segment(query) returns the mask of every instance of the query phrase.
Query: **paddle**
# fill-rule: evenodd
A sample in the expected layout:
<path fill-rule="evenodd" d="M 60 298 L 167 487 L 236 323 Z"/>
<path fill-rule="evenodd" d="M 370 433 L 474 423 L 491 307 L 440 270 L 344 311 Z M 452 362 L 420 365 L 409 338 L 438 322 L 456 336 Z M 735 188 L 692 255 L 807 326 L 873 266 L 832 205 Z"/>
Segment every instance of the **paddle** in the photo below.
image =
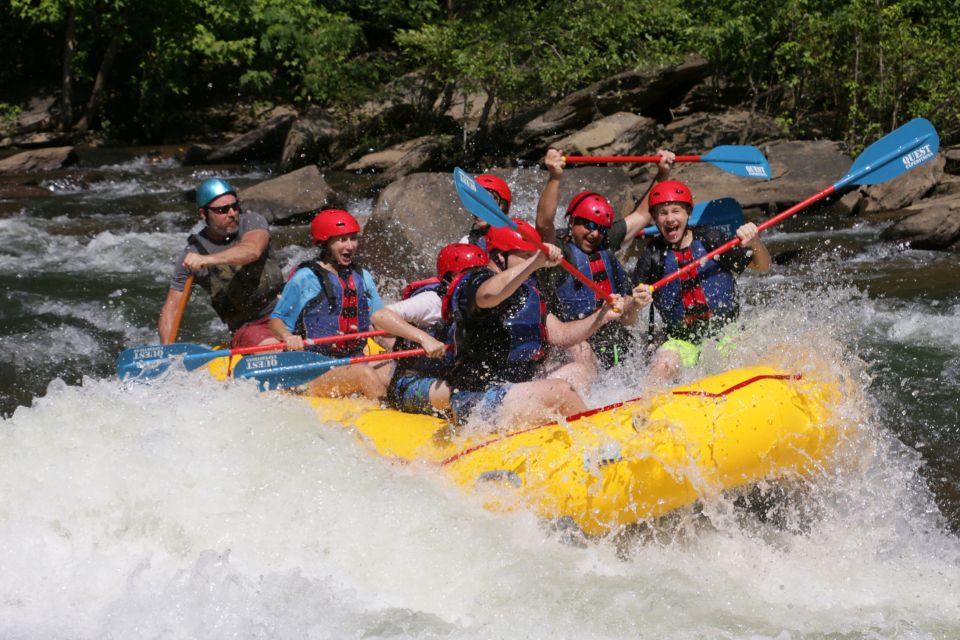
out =
<path fill-rule="evenodd" d="M 187 370 L 193 370 L 219 358 L 275 351 L 286 346 L 282 343 L 277 343 L 230 349 L 214 349 L 193 343 L 178 343 L 167 345 L 152 345 L 130 348 L 121 353 L 117 361 L 117 374 L 122 379 L 134 377 L 144 379 L 156 377 L 165 371 L 176 357 L 184 356 L 182 362 Z M 309 346 L 334 343 L 390 335 L 387 331 L 369 331 L 352 334 L 337 335 L 305 340 L 304 343 Z"/>
<path fill-rule="evenodd" d="M 767 160 L 760 150 L 753 146 L 723 145 L 715 148 L 705 155 L 679 155 L 674 159 L 678 162 L 706 162 L 732 174 L 744 177 L 770 179 L 771 173 Z M 655 163 L 660 161 L 661 157 L 657 156 L 565 156 L 564 161 L 569 164 L 598 163 Z"/>
<path fill-rule="evenodd" d="M 846 175 L 830 186 L 759 225 L 758 232 L 767 229 L 818 201 L 849 185 L 867 185 L 881 183 L 894 178 L 934 158 L 938 151 L 940 142 L 937 132 L 927 119 L 916 118 L 878 140 L 862 152 Z M 740 238 L 734 238 L 696 261 L 654 283 L 651 288 L 655 290 L 677 279 L 706 261 L 719 255 L 740 244 Z"/>
<path fill-rule="evenodd" d="M 362 356 L 333 358 L 310 352 L 300 351 L 249 356 L 241 360 L 233 370 L 233 377 L 238 378 L 252 378 L 258 380 L 261 390 L 294 387 L 306 384 L 320 376 L 333 367 L 386 360 L 406 358 L 426 355 L 426 350 L 422 348 Z"/>
<path fill-rule="evenodd" d="M 184 284 L 184 288 L 173 318 L 170 333 L 168 339 L 168 343 L 175 343 L 183 316 L 190 297 L 194 280 L 193 274 L 189 274 Z"/>
<path fill-rule="evenodd" d="M 727 197 L 713 200 L 703 203 L 697 203 L 694 207 L 688 222 L 688 226 L 705 226 L 721 228 L 729 235 L 734 235 L 737 229 L 744 224 L 745 220 L 742 208 L 736 199 Z M 654 224 L 643 229 L 640 235 L 650 237 L 660 235 L 659 230 Z"/>
<path fill-rule="evenodd" d="M 490 194 L 475 181 L 471 175 L 459 168 L 454 168 L 454 181 L 457 192 L 465 208 L 471 213 L 495 227 L 507 227 L 519 232 L 527 240 L 535 245 L 543 254 L 548 254 L 548 249 L 536 235 L 529 234 L 504 213 Z M 576 278 L 594 293 L 598 299 L 604 299 L 613 307 L 613 301 L 612 296 L 608 296 L 591 278 L 585 275 L 564 259 L 559 265 Z"/>

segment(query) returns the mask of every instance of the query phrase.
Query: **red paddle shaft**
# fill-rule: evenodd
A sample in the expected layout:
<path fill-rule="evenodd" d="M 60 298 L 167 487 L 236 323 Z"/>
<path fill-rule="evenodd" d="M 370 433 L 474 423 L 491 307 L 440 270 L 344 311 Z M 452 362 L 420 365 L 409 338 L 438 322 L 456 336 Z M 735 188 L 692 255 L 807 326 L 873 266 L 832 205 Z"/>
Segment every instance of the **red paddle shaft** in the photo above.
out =
<path fill-rule="evenodd" d="M 335 343 L 374 337 L 387 336 L 392 335 L 385 331 L 368 331 L 351 334 L 336 335 L 304 340 L 305 345 L 310 346 Z M 273 351 L 284 348 L 284 342 L 246 347 L 230 349 L 229 352 L 231 356 L 243 355 Z"/>
<path fill-rule="evenodd" d="M 570 164 L 589 163 L 656 163 L 661 160 L 661 156 L 658 155 L 654 156 L 564 156 L 565 162 Z M 680 162 L 698 162 L 702 161 L 701 155 L 679 155 L 675 157 L 675 161 Z"/>
<path fill-rule="evenodd" d="M 741 244 L 740 238 L 736 237 L 713 250 L 698 260 L 667 276 L 652 284 L 651 288 L 655 290 L 685 275 L 707 261 Z M 836 191 L 836 187 L 832 185 L 757 226 L 758 232 L 764 231 L 817 201 L 828 196 Z"/>

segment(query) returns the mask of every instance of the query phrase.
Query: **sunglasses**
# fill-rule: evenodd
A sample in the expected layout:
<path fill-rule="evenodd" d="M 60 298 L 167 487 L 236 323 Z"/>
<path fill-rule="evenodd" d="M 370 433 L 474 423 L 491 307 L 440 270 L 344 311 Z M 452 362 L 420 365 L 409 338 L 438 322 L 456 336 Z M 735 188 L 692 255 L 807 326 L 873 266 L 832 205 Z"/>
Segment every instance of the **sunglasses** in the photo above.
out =
<path fill-rule="evenodd" d="M 591 232 L 597 232 L 606 235 L 610 228 L 594 221 L 578 217 L 573 220 L 573 224 L 583 226 Z"/>
<path fill-rule="evenodd" d="M 226 205 L 215 207 L 209 206 L 205 208 L 206 210 L 220 215 L 224 215 L 228 214 L 231 210 L 235 210 L 238 214 L 241 213 L 241 207 L 239 201 L 234 202 Z"/>

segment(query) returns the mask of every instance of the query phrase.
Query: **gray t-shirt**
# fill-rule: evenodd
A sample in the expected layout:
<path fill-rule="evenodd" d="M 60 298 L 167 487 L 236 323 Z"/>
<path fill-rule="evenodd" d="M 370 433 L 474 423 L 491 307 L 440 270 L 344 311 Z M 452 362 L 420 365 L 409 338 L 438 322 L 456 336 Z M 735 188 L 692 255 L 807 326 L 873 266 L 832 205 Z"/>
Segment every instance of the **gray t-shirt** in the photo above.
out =
<path fill-rule="evenodd" d="M 236 236 L 230 236 L 220 242 L 211 239 L 205 234 L 206 226 L 192 235 L 195 241 L 203 248 L 207 255 L 223 251 L 237 244 L 245 234 L 253 230 L 262 229 L 269 232 L 269 226 L 266 220 L 262 215 L 255 213 L 242 213 L 239 218 L 239 228 Z M 197 248 L 188 243 L 176 263 L 170 284 L 170 288 L 179 291 L 183 291 L 187 279 L 190 274 L 189 270 L 184 267 L 182 263 L 188 252 L 197 252 Z M 195 276 L 199 282 L 208 278 L 207 269 L 203 269 Z M 273 257 L 272 248 L 268 245 L 267 252 L 268 257 Z"/>

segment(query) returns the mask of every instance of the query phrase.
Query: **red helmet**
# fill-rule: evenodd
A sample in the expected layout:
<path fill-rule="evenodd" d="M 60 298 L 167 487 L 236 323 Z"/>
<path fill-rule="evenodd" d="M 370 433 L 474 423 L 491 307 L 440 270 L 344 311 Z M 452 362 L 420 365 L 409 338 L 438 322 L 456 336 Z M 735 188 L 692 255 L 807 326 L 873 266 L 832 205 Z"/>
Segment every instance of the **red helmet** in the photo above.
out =
<path fill-rule="evenodd" d="M 328 209 L 319 212 L 312 221 L 310 226 L 311 236 L 315 243 L 322 243 L 334 236 L 360 232 L 361 228 L 356 219 L 348 211 L 337 209 Z"/>
<path fill-rule="evenodd" d="M 653 206 L 659 204 L 669 202 L 678 202 L 693 206 L 693 200 L 691 191 L 684 183 L 674 180 L 657 183 L 655 184 L 649 196 L 649 206 Z"/>
<path fill-rule="evenodd" d="M 507 210 L 509 210 L 512 200 L 512 194 L 506 182 L 499 177 L 491 174 L 482 174 L 475 177 L 476 182 L 486 189 L 495 193 L 507 204 Z"/>
<path fill-rule="evenodd" d="M 484 266 L 489 262 L 489 256 L 483 249 L 475 245 L 458 243 L 448 245 L 441 249 L 437 258 L 437 276 L 442 279 L 449 273 L 457 274 L 469 268 Z"/>
<path fill-rule="evenodd" d="M 612 206 L 606 198 L 594 192 L 585 191 L 578 194 L 571 200 L 566 212 L 567 216 L 583 218 L 597 223 L 608 228 L 612 226 L 614 214 Z"/>
<path fill-rule="evenodd" d="M 539 248 L 519 232 L 508 227 L 495 227 L 491 226 L 486 235 L 487 248 L 491 251 L 495 249 L 506 252 L 514 250 L 527 251 L 535 251 Z M 539 241 L 540 237 L 535 228 L 528 223 L 520 219 L 514 218 L 514 222 L 521 228 L 525 229 L 530 236 L 536 237 Z"/>

